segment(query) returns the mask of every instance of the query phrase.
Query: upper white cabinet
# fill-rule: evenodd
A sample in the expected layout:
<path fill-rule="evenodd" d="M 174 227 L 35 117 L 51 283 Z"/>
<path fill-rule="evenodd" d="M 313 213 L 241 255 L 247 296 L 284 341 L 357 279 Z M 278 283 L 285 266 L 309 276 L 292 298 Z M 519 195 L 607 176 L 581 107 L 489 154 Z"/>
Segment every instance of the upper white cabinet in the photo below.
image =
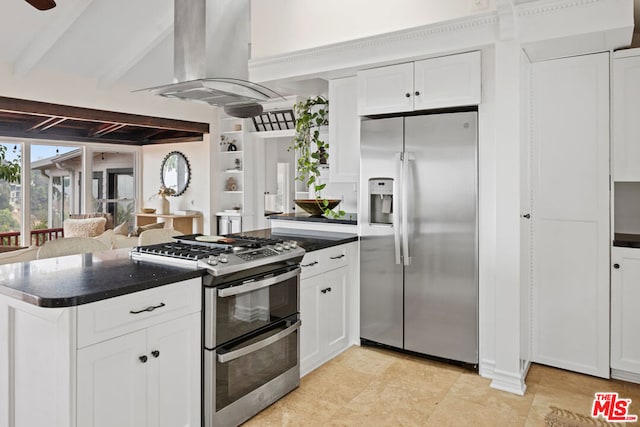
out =
<path fill-rule="evenodd" d="M 578 372 L 608 378 L 609 370 L 609 138 L 609 57 L 606 53 L 532 63 L 531 98 L 531 200 L 532 361 Z"/>
<path fill-rule="evenodd" d="M 640 113 L 640 49 L 632 49 L 615 53 L 613 64 L 612 126 L 613 144 L 613 176 L 615 181 L 640 181 L 640 121 L 638 117 Z"/>
<path fill-rule="evenodd" d="M 479 51 L 467 53 L 371 69 L 358 72 L 358 115 L 382 114 L 480 104 L 481 98 L 481 55 Z"/>
<path fill-rule="evenodd" d="M 636 307 L 640 297 L 640 249 L 632 248 L 613 247 L 612 252 L 611 291 L 611 360 L 612 376 L 617 378 L 626 379 L 629 373 L 634 374 L 636 383 L 640 380 L 640 327 L 640 310 Z M 621 375 L 617 371 L 624 371 L 626 376 Z"/>
<path fill-rule="evenodd" d="M 358 182 L 359 174 L 359 144 L 360 120 L 357 113 L 357 77 L 340 78 L 329 81 L 329 168 L 330 182 L 334 183 L 345 182 Z"/>

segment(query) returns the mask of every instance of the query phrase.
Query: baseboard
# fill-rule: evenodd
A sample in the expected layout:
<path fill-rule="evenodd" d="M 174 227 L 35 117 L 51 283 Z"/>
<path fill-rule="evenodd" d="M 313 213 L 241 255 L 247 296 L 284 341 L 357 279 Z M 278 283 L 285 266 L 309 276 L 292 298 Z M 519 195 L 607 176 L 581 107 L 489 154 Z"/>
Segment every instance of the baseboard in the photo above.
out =
<path fill-rule="evenodd" d="M 524 380 L 526 372 L 523 372 L 519 374 L 515 374 L 494 369 L 493 376 L 493 380 L 490 385 L 492 388 L 508 392 L 519 395 L 524 395 L 526 390 L 526 385 Z"/>
<path fill-rule="evenodd" d="M 492 379 L 494 378 L 495 366 L 495 361 L 493 360 L 481 360 L 479 364 L 478 373 L 481 377 Z"/>
<path fill-rule="evenodd" d="M 611 378 L 640 384 L 640 374 L 635 373 L 616 369 L 611 369 Z"/>

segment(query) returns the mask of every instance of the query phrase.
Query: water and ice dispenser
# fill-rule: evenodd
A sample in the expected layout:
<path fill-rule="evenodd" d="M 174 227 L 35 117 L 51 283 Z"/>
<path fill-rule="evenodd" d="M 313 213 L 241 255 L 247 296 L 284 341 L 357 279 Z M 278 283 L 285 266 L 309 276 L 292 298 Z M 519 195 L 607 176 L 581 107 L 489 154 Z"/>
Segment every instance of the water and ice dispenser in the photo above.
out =
<path fill-rule="evenodd" d="M 369 216 L 371 224 L 393 224 L 393 178 L 371 178 L 369 181 Z"/>

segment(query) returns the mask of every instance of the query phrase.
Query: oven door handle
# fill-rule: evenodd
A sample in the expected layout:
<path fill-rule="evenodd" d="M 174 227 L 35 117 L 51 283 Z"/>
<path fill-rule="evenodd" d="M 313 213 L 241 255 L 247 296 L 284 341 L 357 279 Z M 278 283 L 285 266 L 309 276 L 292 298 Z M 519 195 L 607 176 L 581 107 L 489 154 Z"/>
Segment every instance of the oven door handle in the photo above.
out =
<path fill-rule="evenodd" d="M 218 297 L 227 297 L 249 292 L 268 287 L 277 283 L 294 277 L 300 274 L 301 269 L 299 267 L 291 271 L 276 276 L 270 277 L 260 280 L 248 282 L 241 285 L 218 289 Z"/>
<path fill-rule="evenodd" d="M 295 323 L 283 330 L 259 342 L 254 343 L 240 349 L 226 353 L 217 355 L 217 359 L 219 363 L 226 363 L 262 349 L 286 337 L 300 328 L 301 324 L 301 320 L 297 320 Z"/>

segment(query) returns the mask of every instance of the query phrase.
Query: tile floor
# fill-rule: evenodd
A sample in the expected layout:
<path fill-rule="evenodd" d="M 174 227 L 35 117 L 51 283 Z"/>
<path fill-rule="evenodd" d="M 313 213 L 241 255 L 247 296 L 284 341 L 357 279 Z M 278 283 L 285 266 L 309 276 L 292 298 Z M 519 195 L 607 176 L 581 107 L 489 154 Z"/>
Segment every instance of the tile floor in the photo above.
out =
<path fill-rule="evenodd" d="M 589 416 L 595 391 L 617 391 L 621 397 L 632 399 L 630 414 L 640 415 L 640 385 L 614 380 L 606 380 L 534 364 L 528 373 L 526 395 L 519 396 L 489 388 L 490 380 L 462 368 L 395 352 L 368 347 L 353 347 L 303 378 L 300 387 L 245 423 L 246 427 L 281 426 L 517 426 L 544 426 L 544 419 L 551 405 Z"/>

